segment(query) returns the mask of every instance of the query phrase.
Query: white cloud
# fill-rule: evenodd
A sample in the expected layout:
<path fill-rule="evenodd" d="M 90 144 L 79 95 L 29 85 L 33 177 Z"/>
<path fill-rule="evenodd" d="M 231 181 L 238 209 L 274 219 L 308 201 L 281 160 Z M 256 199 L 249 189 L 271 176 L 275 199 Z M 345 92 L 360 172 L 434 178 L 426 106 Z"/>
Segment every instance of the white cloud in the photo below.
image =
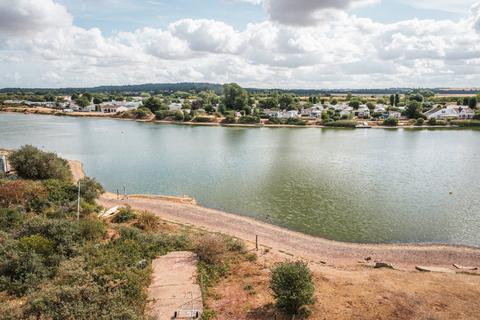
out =
<path fill-rule="evenodd" d="M 294 10 L 317 12 L 334 12 L 335 18 L 317 25 L 317 15 L 313 15 L 311 23 L 300 26 L 288 17 L 279 18 L 285 23 L 270 21 L 249 24 L 244 30 L 236 30 L 224 21 L 184 19 L 177 21 L 162 29 L 143 28 L 130 32 L 119 32 L 111 36 L 104 36 L 98 28 L 87 29 L 76 26 L 66 8 L 50 0 L 41 0 L 43 9 L 34 11 L 37 2 L 21 0 L 8 7 L 0 0 L 0 17 L 15 12 L 16 22 L 0 23 L 0 66 L 4 72 L 0 79 L 0 86 L 87 86 L 103 84 L 121 84 L 188 81 L 238 82 L 244 85 L 264 87 L 306 87 L 310 88 L 349 87 L 438 86 L 442 85 L 471 86 L 480 84 L 480 5 L 473 6 L 469 17 L 459 21 L 445 20 L 441 21 L 412 19 L 395 23 L 380 23 L 350 15 L 338 9 L 353 5 L 352 1 L 322 1 Z M 17 23 L 22 20 L 31 24 L 20 28 Z M 40 28 L 39 20 L 46 22 Z M 283 1 L 276 0 L 279 7 Z M 23 16 L 32 17 L 31 21 Z"/>
<path fill-rule="evenodd" d="M 60 28 L 71 25 L 73 20 L 72 16 L 68 13 L 65 7 L 50 0 L 0 0 L 0 33 L 15 34 L 23 34 L 29 32 L 35 32 L 42 31 L 53 28 Z"/>

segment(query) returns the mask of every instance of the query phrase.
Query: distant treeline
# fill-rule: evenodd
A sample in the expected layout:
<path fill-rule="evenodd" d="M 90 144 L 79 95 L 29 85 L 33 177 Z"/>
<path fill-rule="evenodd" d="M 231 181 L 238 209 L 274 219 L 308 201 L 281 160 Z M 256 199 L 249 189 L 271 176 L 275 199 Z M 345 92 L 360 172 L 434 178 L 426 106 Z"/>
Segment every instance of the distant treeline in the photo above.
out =
<path fill-rule="evenodd" d="M 8 88 L 0 89 L 0 93 L 16 93 L 23 92 L 45 94 L 45 93 L 58 94 L 72 94 L 76 92 L 103 93 L 108 92 L 115 93 L 132 94 L 144 92 L 158 93 L 183 91 L 190 92 L 213 91 L 219 95 L 223 93 L 223 85 L 214 83 L 197 83 L 186 82 L 182 83 L 155 83 L 135 85 L 107 86 L 102 86 L 86 88 Z M 418 90 L 418 88 L 395 88 L 373 89 L 273 89 L 245 88 L 250 93 L 266 94 L 275 92 L 282 93 L 291 93 L 303 96 L 320 95 L 346 94 L 350 93 L 354 95 L 389 95 L 397 93 L 408 93 L 414 90 Z M 445 89 L 435 88 L 429 89 L 425 88 L 424 90 L 429 90 L 437 94 L 475 94 L 479 91 L 472 89 Z"/>

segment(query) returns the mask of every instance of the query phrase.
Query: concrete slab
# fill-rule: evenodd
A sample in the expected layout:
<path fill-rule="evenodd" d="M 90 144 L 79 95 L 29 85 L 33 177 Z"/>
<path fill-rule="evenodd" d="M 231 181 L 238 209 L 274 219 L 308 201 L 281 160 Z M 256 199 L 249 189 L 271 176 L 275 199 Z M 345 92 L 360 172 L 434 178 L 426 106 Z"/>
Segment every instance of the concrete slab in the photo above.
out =
<path fill-rule="evenodd" d="M 184 319 L 194 319 L 196 312 L 191 313 L 192 310 L 198 311 L 200 315 L 203 309 L 203 305 L 200 286 L 197 282 L 197 256 L 191 252 L 172 252 L 153 261 L 152 265 L 153 271 L 151 284 L 148 289 L 148 294 L 147 315 L 154 317 L 159 320 Z M 177 311 L 177 318 L 173 317 Z"/>

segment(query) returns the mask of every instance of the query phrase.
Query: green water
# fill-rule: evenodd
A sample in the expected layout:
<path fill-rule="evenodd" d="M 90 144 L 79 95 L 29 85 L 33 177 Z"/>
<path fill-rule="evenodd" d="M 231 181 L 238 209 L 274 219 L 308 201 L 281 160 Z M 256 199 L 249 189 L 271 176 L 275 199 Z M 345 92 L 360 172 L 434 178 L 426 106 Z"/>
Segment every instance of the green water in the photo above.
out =
<path fill-rule="evenodd" d="M 480 246 L 480 130 L 367 130 L 234 128 L 179 126 L 100 119 L 88 119 L 16 114 L 0 114 L 0 147 L 14 148 L 28 143 L 60 154 L 65 157 L 83 161 L 87 173 L 99 179 L 107 189 L 114 192 L 126 184 L 128 193 L 144 193 L 194 196 L 202 205 L 252 217 L 295 230 L 330 239 L 343 241 L 385 243 L 398 242 L 430 242 L 463 244 Z"/>

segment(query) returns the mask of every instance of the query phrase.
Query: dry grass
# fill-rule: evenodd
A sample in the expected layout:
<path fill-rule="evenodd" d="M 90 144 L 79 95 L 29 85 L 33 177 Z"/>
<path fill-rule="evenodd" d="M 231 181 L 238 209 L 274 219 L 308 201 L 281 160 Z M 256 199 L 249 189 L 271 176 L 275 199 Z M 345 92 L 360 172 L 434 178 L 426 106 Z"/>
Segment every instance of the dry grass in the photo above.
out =
<path fill-rule="evenodd" d="M 313 314 L 310 319 L 326 319 L 330 320 L 351 319 L 405 320 L 410 319 L 438 320 L 449 319 L 479 319 L 480 309 L 480 277 L 474 275 L 427 273 L 374 269 L 364 266 L 342 269 L 310 263 L 316 287 L 316 303 L 312 308 Z M 270 269 L 275 262 L 286 258 L 269 254 L 261 257 L 257 262 L 244 261 L 233 266 L 229 276 L 215 287 L 207 300 L 209 307 L 215 311 L 218 319 L 226 320 L 233 319 L 237 320 L 248 319 L 252 320 L 287 319 L 276 312 L 269 287 Z"/>

